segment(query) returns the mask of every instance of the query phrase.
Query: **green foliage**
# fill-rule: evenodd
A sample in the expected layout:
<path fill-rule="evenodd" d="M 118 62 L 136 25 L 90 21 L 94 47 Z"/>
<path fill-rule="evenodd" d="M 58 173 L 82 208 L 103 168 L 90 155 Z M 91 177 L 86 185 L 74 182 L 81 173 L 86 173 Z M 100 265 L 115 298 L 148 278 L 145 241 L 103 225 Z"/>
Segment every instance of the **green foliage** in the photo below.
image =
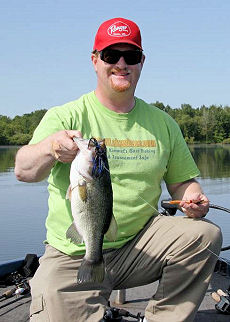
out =
<path fill-rule="evenodd" d="M 181 104 L 181 108 L 172 108 L 168 105 L 165 106 L 162 102 L 157 101 L 151 104 L 166 112 L 173 118 L 174 118 L 179 125 L 187 143 L 221 143 L 230 144 L 230 106 L 221 106 L 212 105 L 208 107 L 204 106 L 204 105 L 198 108 L 192 108 L 192 106 L 188 104 Z M 23 145 L 29 142 L 35 129 L 46 112 L 45 108 L 40 110 L 37 110 L 29 114 L 25 114 L 21 116 L 17 116 L 12 119 L 6 116 L 0 115 L 0 145 Z"/>
<path fill-rule="evenodd" d="M 42 108 L 41 110 L 37 110 L 29 114 L 25 114 L 21 116 L 16 116 L 12 119 L 8 117 L 0 115 L 0 145 L 24 145 L 28 143 L 32 137 L 32 134 L 47 110 Z"/>
<path fill-rule="evenodd" d="M 222 143 L 225 144 L 230 144 L 230 138 L 226 138 L 228 139 L 224 139 Z"/>
<path fill-rule="evenodd" d="M 31 134 L 17 133 L 19 134 L 14 134 L 11 138 L 11 145 L 23 145 L 28 144 L 28 143 L 32 137 Z"/>
<path fill-rule="evenodd" d="M 150 103 L 155 106 L 156 106 L 170 115 L 176 120 L 179 125 L 187 143 L 230 143 L 230 106 L 224 106 L 226 107 L 213 105 L 209 107 L 204 106 L 204 105 L 199 108 L 192 108 L 192 106 L 188 104 L 182 104 L 180 108 L 172 108 L 168 105 L 165 107 L 163 103 L 158 101 L 155 103 Z"/>

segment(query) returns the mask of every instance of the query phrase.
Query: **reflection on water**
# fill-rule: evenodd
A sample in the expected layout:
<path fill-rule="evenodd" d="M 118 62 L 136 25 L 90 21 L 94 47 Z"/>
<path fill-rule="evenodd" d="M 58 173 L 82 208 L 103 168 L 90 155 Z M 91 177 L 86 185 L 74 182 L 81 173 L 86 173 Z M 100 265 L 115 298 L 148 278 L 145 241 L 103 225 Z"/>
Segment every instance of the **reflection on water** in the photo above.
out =
<path fill-rule="evenodd" d="M 0 147 L 0 172 L 7 172 L 14 167 L 15 155 L 18 149 L 18 147 L 11 147 L 5 146 L 7 147 L 1 146 Z"/>
<path fill-rule="evenodd" d="M 230 145 L 191 145 L 190 150 L 192 154 L 201 173 L 201 178 L 226 178 L 230 177 Z"/>
<path fill-rule="evenodd" d="M 13 172 L 15 155 L 19 147 L 0 147 L 0 202 L 1 206 L 0 225 L 0 241 L 1 245 L 0 254 L 0 262 L 17 258 L 24 258 L 26 253 L 33 253 L 42 254 L 44 248 L 42 243 L 45 238 L 45 221 L 47 214 L 47 202 L 48 196 L 46 180 L 39 183 L 25 183 L 17 181 Z M 193 145 L 189 147 L 202 175 L 198 179 L 202 186 L 211 203 L 217 204 L 230 209 L 229 199 L 230 193 L 230 145 Z M 224 246 L 230 245 L 230 214 L 210 209 L 208 216 L 209 219 L 220 226 L 222 230 L 224 239 Z M 165 188 L 163 188 L 162 199 L 169 197 Z M 230 259 L 230 250 L 220 255 Z"/>
<path fill-rule="evenodd" d="M 226 178 L 230 177 L 230 145 L 190 145 L 189 147 L 192 154 L 201 173 L 201 178 Z M 15 155 L 19 147 L 6 147 L 0 146 L 0 172 L 6 172 L 14 167 L 14 163 Z"/>

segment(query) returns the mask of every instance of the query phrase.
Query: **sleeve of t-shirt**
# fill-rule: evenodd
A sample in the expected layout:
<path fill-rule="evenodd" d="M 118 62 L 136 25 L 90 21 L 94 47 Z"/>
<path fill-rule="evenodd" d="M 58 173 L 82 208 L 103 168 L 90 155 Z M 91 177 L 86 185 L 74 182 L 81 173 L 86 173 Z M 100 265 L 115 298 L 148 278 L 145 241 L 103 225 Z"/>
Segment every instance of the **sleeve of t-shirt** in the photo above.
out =
<path fill-rule="evenodd" d="M 167 184 L 179 183 L 197 177 L 200 173 L 198 168 L 185 141 L 178 125 L 175 122 L 172 136 L 173 138 L 172 140 L 171 151 L 167 166 L 167 170 L 164 179 Z"/>
<path fill-rule="evenodd" d="M 61 117 L 57 107 L 54 107 L 49 110 L 46 113 L 35 130 L 33 134 L 33 136 L 29 143 L 30 144 L 36 144 L 50 135 L 61 130 L 70 130 L 70 126 L 66 123 L 68 123 L 65 119 Z"/>

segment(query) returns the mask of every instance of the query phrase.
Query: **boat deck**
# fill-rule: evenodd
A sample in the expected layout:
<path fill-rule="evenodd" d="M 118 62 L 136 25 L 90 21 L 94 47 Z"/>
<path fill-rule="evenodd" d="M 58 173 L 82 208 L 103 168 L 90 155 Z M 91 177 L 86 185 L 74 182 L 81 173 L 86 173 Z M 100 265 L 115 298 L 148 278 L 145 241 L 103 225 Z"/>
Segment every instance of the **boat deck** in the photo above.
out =
<path fill-rule="evenodd" d="M 226 290 L 229 286 L 230 282 L 230 278 L 219 274 L 214 272 L 212 279 L 205 296 L 201 304 L 198 312 L 194 321 L 195 322 L 225 322 L 230 321 L 230 315 L 225 315 L 218 312 L 215 308 L 216 302 L 211 298 L 211 293 L 216 291 L 218 289 Z M 124 309 L 136 315 L 139 312 L 144 315 L 144 311 L 150 297 L 154 294 L 157 287 L 157 282 L 149 285 L 131 289 L 126 290 L 126 301 L 123 305 L 119 305 L 115 303 L 116 299 L 116 294 L 112 292 L 111 301 L 111 306 L 119 307 Z M 126 321 L 136 321 L 135 319 L 126 319 Z"/>
<path fill-rule="evenodd" d="M 215 306 L 215 301 L 211 297 L 211 293 L 219 289 L 225 290 L 228 289 L 230 282 L 230 277 L 225 276 L 218 273 L 214 273 L 210 284 L 206 294 L 194 321 L 197 322 L 202 322 L 206 321 L 211 322 L 225 322 L 230 321 L 230 315 L 225 315 L 220 313 L 216 311 Z M 116 302 L 117 291 L 113 291 L 110 300 L 111 306 L 119 307 L 124 309 L 136 315 L 139 311 L 144 316 L 144 311 L 146 306 L 149 299 L 155 291 L 157 286 L 157 282 L 150 285 L 139 287 L 126 290 L 126 302 L 120 306 Z M 22 295 L 17 298 L 13 297 L 6 299 L 0 299 L 0 322 L 22 322 L 29 321 L 29 308 L 31 299 L 29 295 Z M 138 321 L 133 318 L 125 318 L 124 322 L 125 321 Z M 7 289 L 0 288 L 0 295 Z M 69 321 L 62 321 L 65 322 L 71 322 Z M 12 287 L 8 287 L 8 289 Z"/>

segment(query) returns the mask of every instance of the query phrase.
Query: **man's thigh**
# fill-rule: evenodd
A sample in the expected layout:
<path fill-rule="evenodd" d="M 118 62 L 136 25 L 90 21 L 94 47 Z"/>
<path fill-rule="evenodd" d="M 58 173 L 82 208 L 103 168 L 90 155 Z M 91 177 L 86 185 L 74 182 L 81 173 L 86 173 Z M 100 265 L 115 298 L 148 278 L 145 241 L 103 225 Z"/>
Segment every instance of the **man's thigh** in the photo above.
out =
<path fill-rule="evenodd" d="M 213 251 L 213 257 L 217 257 L 220 249 L 220 231 L 218 227 L 206 219 L 195 219 L 179 216 L 172 217 L 164 216 L 157 216 L 149 221 L 146 226 L 135 238 L 120 249 L 114 250 L 105 255 L 105 259 L 107 268 L 108 276 L 114 289 L 118 289 L 134 287 L 151 283 L 161 278 L 165 266 L 174 259 L 183 262 L 182 258 L 187 258 L 195 252 L 202 253 L 199 249 L 205 248 L 206 255 L 210 255 Z M 183 269 L 183 264 L 179 269 Z M 199 259 L 203 261 L 203 257 Z"/>
<path fill-rule="evenodd" d="M 172 264 L 174 259 L 179 261 L 184 258 L 189 257 L 189 251 L 193 252 L 195 248 L 209 248 L 213 252 L 218 252 L 220 248 L 212 246 L 212 240 L 214 240 L 218 234 L 218 229 L 215 225 L 204 220 L 195 220 L 187 218 L 177 217 L 163 217 L 159 216 L 152 219 L 135 238 L 120 249 L 105 252 L 104 256 L 106 268 L 104 283 L 88 285 L 77 285 L 76 280 L 78 269 L 81 264 L 83 256 L 69 256 L 62 253 L 48 245 L 45 253 L 40 261 L 40 265 L 35 275 L 31 281 L 32 304 L 31 307 L 31 321 L 35 322 L 84 321 L 100 321 L 103 316 L 112 289 L 120 289 L 138 286 L 150 283 L 161 278 L 164 269 L 170 261 Z M 199 260 L 199 255 L 196 255 L 196 259 Z M 201 255 L 205 251 L 200 251 Z M 193 244 L 192 248 L 189 246 Z"/>
<path fill-rule="evenodd" d="M 31 321 L 36 322 L 48 322 L 79 321 L 100 321 L 104 314 L 105 308 L 111 292 L 111 287 L 107 282 L 106 278 L 102 284 L 85 285 L 77 284 L 77 275 L 78 269 L 81 264 L 83 256 L 69 256 L 62 253 L 49 245 L 47 245 L 45 253 L 40 260 L 40 265 L 36 273 L 30 282 L 31 287 L 32 301 L 30 312 L 31 316 Z"/>

